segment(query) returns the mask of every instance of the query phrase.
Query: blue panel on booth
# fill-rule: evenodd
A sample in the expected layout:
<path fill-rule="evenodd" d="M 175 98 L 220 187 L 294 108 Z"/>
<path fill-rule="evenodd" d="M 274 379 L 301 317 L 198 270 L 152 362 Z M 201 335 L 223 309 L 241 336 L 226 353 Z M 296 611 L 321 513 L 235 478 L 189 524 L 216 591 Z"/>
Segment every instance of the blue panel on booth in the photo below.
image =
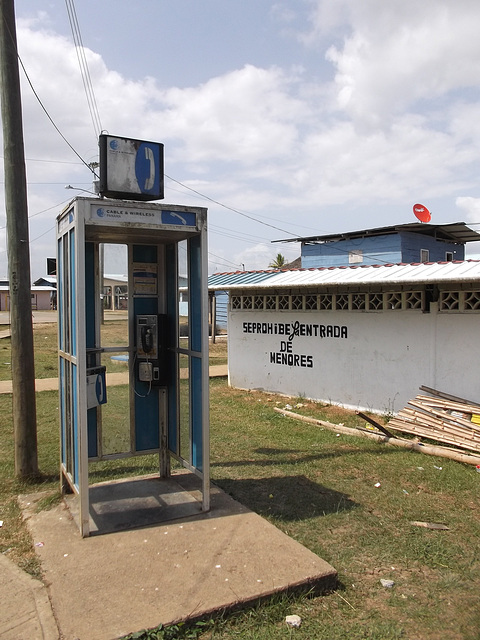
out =
<path fill-rule="evenodd" d="M 97 440 L 97 408 L 92 408 L 87 411 L 87 422 L 88 444 L 88 457 L 93 458 L 98 455 Z"/>
<path fill-rule="evenodd" d="M 58 317 L 59 346 L 63 350 L 64 342 L 64 329 L 63 300 L 63 272 L 64 268 L 63 263 L 63 243 L 62 239 L 59 239 L 57 245 L 57 253 L 58 257 L 57 262 L 57 309 L 59 310 Z"/>
<path fill-rule="evenodd" d="M 149 394 L 149 384 L 136 381 L 135 386 L 136 392 L 146 397 L 136 397 L 135 408 L 135 422 L 136 426 L 135 433 L 135 450 L 138 452 L 154 449 L 158 449 L 160 444 L 159 429 L 158 389 L 152 387 Z"/>
<path fill-rule="evenodd" d="M 192 464 L 201 471 L 203 471 L 203 423 L 202 400 L 202 362 L 201 358 L 191 357 L 191 395 L 192 409 L 191 413 L 192 425 Z"/>
<path fill-rule="evenodd" d="M 73 452 L 73 469 L 72 474 L 75 485 L 79 485 L 79 448 L 80 444 L 79 435 L 78 405 L 77 382 L 77 366 L 72 363 L 72 379 L 73 401 L 73 436 L 72 440 Z"/>
<path fill-rule="evenodd" d="M 76 315 L 76 304 L 77 290 L 75 250 L 75 232 L 73 229 L 70 233 L 70 307 L 71 345 L 71 354 L 75 357 L 77 354 Z"/>
<path fill-rule="evenodd" d="M 65 360 L 60 356 L 59 363 L 59 391 L 60 413 L 61 451 L 61 461 L 66 467 L 67 463 L 66 442 L 66 433 L 67 425 L 65 411 L 66 402 L 65 401 L 66 386 L 65 379 Z"/>
<path fill-rule="evenodd" d="M 95 272 L 94 249 L 94 244 L 88 241 L 85 245 L 85 307 L 86 329 L 86 349 L 95 347 Z"/>

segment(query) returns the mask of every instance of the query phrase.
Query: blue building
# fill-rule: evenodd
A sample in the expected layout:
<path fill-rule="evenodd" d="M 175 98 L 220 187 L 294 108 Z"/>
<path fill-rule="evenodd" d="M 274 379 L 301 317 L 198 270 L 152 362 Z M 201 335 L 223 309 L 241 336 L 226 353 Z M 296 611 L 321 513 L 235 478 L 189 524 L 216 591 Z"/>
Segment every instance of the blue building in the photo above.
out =
<path fill-rule="evenodd" d="M 301 268 L 336 267 L 357 265 L 366 265 L 454 261 L 465 259 L 465 243 L 472 241 L 479 241 L 480 235 L 471 229 L 463 222 L 436 225 L 421 223 L 414 223 L 326 235 L 283 240 L 274 242 L 301 242 Z"/>

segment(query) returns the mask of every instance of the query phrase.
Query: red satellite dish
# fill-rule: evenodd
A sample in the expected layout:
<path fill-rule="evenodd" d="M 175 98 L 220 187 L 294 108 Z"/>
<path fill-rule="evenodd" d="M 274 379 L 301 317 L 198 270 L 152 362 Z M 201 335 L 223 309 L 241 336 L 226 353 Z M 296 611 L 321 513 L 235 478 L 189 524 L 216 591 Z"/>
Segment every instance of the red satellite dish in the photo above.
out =
<path fill-rule="evenodd" d="M 422 222 L 427 223 L 431 220 L 431 214 L 427 207 L 421 204 L 415 204 L 413 207 L 413 211 L 415 216 Z"/>

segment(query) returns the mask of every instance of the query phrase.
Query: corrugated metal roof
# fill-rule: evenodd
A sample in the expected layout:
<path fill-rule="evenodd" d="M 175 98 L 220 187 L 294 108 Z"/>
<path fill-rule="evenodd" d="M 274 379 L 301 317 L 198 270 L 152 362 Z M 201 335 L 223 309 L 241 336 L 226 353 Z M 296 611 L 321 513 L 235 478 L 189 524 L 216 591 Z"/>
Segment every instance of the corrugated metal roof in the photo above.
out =
<path fill-rule="evenodd" d="M 435 224 L 415 223 L 403 224 L 355 231 L 306 237 L 289 238 L 281 240 L 276 240 L 272 242 L 293 242 L 312 243 L 337 242 L 342 240 L 398 233 L 402 231 L 411 232 L 459 243 L 471 242 L 480 240 L 480 234 L 467 226 L 465 222 L 461 222 L 442 224 Z"/>
<path fill-rule="evenodd" d="M 338 285 L 381 284 L 413 284 L 447 282 L 480 282 L 480 260 L 468 260 L 466 261 L 377 265 L 368 266 L 330 267 L 287 270 L 268 272 L 269 277 L 250 281 L 246 278 L 242 281 L 234 278 L 235 274 L 214 274 L 223 276 L 221 285 L 209 278 L 209 288 L 213 290 L 223 289 L 227 290 L 234 289 L 325 286 Z M 248 272 L 242 272 L 246 276 Z"/>
<path fill-rule="evenodd" d="M 262 271 L 240 271 L 229 273 L 219 273 L 213 274 L 208 277 L 208 287 L 214 289 L 225 289 L 225 283 L 229 286 L 234 285 L 243 285 L 257 284 L 278 275 L 279 271 L 277 270 L 264 270 Z"/>
<path fill-rule="evenodd" d="M 108 280 L 120 282 L 128 283 L 128 276 L 124 274 L 104 274 L 104 280 Z"/>
<path fill-rule="evenodd" d="M 57 280 L 56 276 L 43 276 L 34 281 L 34 286 L 36 283 L 37 282 L 44 282 L 48 283 L 52 285 L 56 285 L 57 281 Z"/>

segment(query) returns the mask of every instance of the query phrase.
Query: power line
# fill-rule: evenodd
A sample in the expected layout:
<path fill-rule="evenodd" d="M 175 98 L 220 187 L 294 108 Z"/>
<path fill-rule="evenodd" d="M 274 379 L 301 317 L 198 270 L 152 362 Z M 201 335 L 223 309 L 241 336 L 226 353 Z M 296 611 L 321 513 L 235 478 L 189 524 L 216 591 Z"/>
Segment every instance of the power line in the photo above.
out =
<path fill-rule="evenodd" d="M 209 201 L 246 218 L 263 225 L 288 234 L 295 237 L 299 238 L 298 234 L 293 233 L 285 230 L 277 226 L 264 222 L 233 207 L 224 204 L 190 187 L 166 174 L 163 175 L 186 189 L 191 191 L 197 195 Z"/>
<path fill-rule="evenodd" d="M 318 231 L 312 227 L 308 227 L 304 225 L 295 224 L 295 228 L 300 228 L 307 229 L 311 231 Z M 170 184 L 167 189 L 176 193 L 183 193 L 183 191 L 178 189 L 174 189 Z M 261 222 L 258 218 L 262 218 L 267 219 L 274 219 L 267 216 L 259 216 L 253 219 L 261 224 Z M 206 199 L 216 202 L 207 196 L 198 191 L 196 191 L 197 194 Z M 229 207 L 220 203 L 221 206 L 231 210 L 237 212 L 236 210 Z M 175 181 L 183 187 L 189 189 L 189 187 L 178 181 Z M 165 174 L 163 174 L 167 177 L 173 180 L 173 178 L 171 178 Z M 268 239 L 263 239 L 266 241 L 271 241 Z M 290 233 L 289 231 L 284 233 Z M 251 235 L 250 233 L 245 235 Z M 212 225 L 209 227 L 212 228 Z"/>
<path fill-rule="evenodd" d="M 223 257 L 218 256 L 212 253 L 208 252 L 208 255 L 218 259 L 218 260 L 223 261 L 224 264 L 230 263 L 229 264 L 234 266 L 238 266 L 237 264 Z"/>
<path fill-rule="evenodd" d="M 77 17 L 74 0 L 65 0 L 69 20 L 75 46 L 81 74 L 86 97 L 95 133 L 98 137 L 102 130 L 101 121 L 89 70 L 82 39 L 80 28 Z"/>
<path fill-rule="evenodd" d="M 60 207 L 66 203 L 70 201 L 70 199 L 66 199 L 66 200 L 47 208 L 30 215 L 28 217 L 29 220 L 41 214 L 56 208 Z M 4 227 L 0 227 L 0 231 L 6 229 L 6 226 L 2 226 Z M 34 241 L 32 240 L 31 239 L 30 244 Z"/>
<path fill-rule="evenodd" d="M 32 83 L 20 56 L 17 51 L 18 59 L 28 83 L 34 95 L 45 114 L 57 132 L 64 141 L 73 152 L 81 161 L 94 175 L 98 180 L 99 176 L 95 172 L 95 171 L 80 155 L 73 146 L 67 139 L 60 130 L 49 113 L 41 100 Z"/>
<path fill-rule="evenodd" d="M 56 225 L 52 226 L 54 227 L 51 227 L 41 234 L 35 238 L 30 241 L 30 245 L 31 244 L 52 231 L 52 230 L 56 228 Z"/>
<path fill-rule="evenodd" d="M 65 181 L 59 182 L 33 182 L 29 181 L 28 180 L 27 185 L 43 186 L 52 185 L 65 185 Z M 79 184 L 82 184 L 87 185 L 91 183 L 83 183 L 79 182 Z M 0 180 L 0 184 L 4 184 L 4 182 Z M 83 189 L 78 189 L 81 190 Z"/>
<path fill-rule="evenodd" d="M 232 231 L 222 227 L 218 227 L 214 225 L 209 225 L 208 229 L 210 233 L 250 243 L 269 242 L 271 241 L 269 239 L 240 232 Z"/>
<path fill-rule="evenodd" d="M 167 178 L 186 189 L 207 200 L 246 218 L 263 225 L 290 235 L 296 237 L 300 237 L 299 235 L 286 230 L 274 225 L 264 222 L 233 207 L 227 205 L 196 190 L 166 174 L 164 174 Z M 91 165 L 84 160 L 63 134 L 58 127 L 42 102 L 32 83 L 24 65 L 18 53 L 17 54 L 20 64 L 33 93 L 45 114 L 55 129 L 70 148 L 81 161 L 92 173 L 98 179 L 99 177 Z"/>
<path fill-rule="evenodd" d="M 78 165 L 81 163 L 71 161 L 53 160 L 48 159 L 26 158 L 27 163 L 28 162 L 39 162 L 57 164 L 67 164 Z M 4 159 L 2 155 L 0 155 L 0 159 Z"/>

